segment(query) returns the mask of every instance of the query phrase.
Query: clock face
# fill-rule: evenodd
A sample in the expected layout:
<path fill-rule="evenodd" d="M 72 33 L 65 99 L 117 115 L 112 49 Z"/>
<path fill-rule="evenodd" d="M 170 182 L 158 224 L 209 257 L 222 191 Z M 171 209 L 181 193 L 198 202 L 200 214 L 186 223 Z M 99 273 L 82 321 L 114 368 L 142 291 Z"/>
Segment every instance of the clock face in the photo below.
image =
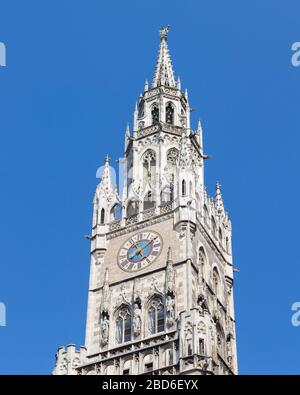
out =
<path fill-rule="evenodd" d="M 162 245 L 162 240 L 159 234 L 155 232 L 151 231 L 145 231 L 136 234 L 126 241 L 120 249 L 118 256 L 118 263 L 121 269 L 128 271 L 137 271 L 143 269 L 147 267 L 154 262 L 159 255 L 161 251 Z"/>

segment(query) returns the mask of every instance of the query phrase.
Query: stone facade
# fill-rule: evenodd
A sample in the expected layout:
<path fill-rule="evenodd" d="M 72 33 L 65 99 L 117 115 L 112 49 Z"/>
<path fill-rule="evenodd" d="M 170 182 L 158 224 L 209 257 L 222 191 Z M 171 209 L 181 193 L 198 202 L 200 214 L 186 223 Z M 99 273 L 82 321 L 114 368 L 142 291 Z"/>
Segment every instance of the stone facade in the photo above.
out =
<path fill-rule="evenodd" d="M 74 345 L 58 349 L 54 374 L 158 374 L 237 374 L 237 361 L 233 293 L 233 272 L 231 242 L 231 222 L 224 208 L 220 186 L 217 182 L 215 197 L 208 197 L 204 184 L 204 162 L 207 157 L 203 152 L 202 129 L 200 121 L 195 132 L 190 127 L 190 108 L 187 90 L 182 93 L 180 79 L 175 80 L 167 42 L 167 28 L 162 28 L 160 45 L 156 67 L 151 88 L 147 82 L 134 110 L 133 132 L 127 126 L 125 134 L 125 155 L 123 161 L 125 177 L 123 191 L 118 191 L 113 185 L 108 157 L 106 158 L 101 181 L 95 191 L 93 222 L 91 237 L 91 260 L 85 347 L 76 352 Z"/>

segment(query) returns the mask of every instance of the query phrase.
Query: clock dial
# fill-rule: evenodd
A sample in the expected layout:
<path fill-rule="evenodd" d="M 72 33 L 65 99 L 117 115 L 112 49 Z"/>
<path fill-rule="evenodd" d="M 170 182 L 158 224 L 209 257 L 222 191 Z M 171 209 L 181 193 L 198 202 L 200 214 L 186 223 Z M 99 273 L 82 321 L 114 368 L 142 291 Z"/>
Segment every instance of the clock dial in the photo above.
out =
<path fill-rule="evenodd" d="M 121 269 L 128 271 L 137 271 L 143 269 L 147 267 L 154 262 L 161 252 L 162 242 L 160 235 L 155 232 L 151 231 L 146 231 L 138 233 L 133 236 L 123 244 L 119 251 L 118 258 L 118 263 Z"/>

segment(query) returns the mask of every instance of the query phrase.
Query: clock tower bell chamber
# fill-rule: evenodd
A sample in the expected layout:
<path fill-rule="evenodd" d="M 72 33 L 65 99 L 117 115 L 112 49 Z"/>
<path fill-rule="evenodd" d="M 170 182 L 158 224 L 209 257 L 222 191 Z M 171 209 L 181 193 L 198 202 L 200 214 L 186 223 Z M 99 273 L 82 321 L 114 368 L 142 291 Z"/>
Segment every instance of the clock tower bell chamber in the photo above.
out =
<path fill-rule="evenodd" d="M 114 183 L 108 155 L 105 159 L 100 181 L 94 194 L 92 231 L 90 236 L 91 256 L 85 345 L 78 349 L 73 345 L 59 348 L 56 354 L 56 364 L 53 374 L 79 374 L 120 375 L 237 374 L 237 358 L 233 290 L 233 267 L 231 245 L 231 221 L 224 207 L 220 184 L 216 183 L 216 191 L 213 197 L 208 196 L 204 184 L 204 164 L 207 157 L 204 152 L 201 121 L 193 131 L 190 122 L 190 104 L 187 90 L 182 91 L 180 79 L 175 77 L 168 47 L 168 26 L 160 29 L 160 42 L 156 66 L 151 84 L 145 82 L 144 89 L 135 106 L 132 131 L 127 125 L 125 133 L 124 158 L 120 161 L 125 175 L 122 190 L 118 190 Z"/>

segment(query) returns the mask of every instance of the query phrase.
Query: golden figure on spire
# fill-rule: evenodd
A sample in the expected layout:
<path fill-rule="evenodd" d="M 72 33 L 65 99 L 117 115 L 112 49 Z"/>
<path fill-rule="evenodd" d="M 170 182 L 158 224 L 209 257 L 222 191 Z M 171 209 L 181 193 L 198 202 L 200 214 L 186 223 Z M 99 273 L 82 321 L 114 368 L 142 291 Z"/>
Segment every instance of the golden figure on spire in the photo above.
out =
<path fill-rule="evenodd" d="M 160 30 L 159 28 L 160 38 L 162 39 L 166 39 L 167 37 L 167 35 L 169 31 L 169 27 L 171 26 L 167 25 L 164 25 L 166 26 L 162 26 Z"/>

